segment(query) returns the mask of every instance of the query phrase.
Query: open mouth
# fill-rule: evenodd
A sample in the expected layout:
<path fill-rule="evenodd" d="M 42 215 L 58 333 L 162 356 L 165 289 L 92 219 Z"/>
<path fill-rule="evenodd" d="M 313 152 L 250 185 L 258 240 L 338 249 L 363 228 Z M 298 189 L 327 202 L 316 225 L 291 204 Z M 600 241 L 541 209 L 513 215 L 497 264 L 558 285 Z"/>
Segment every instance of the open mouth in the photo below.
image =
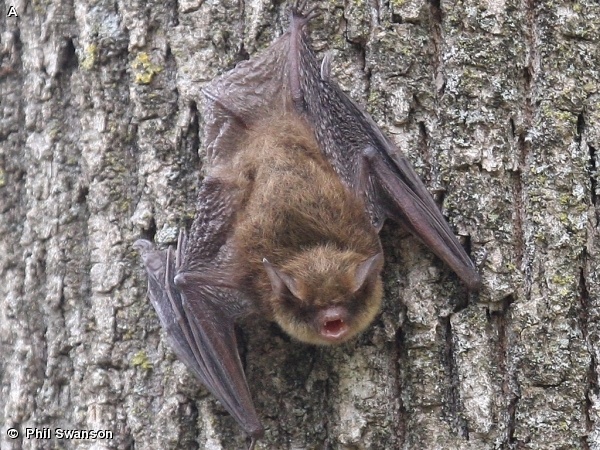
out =
<path fill-rule="evenodd" d="M 336 340 L 341 338 L 347 334 L 349 328 L 347 324 L 341 319 L 336 319 L 327 321 L 323 325 L 321 331 L 322 336 L 328 339 Z"/>

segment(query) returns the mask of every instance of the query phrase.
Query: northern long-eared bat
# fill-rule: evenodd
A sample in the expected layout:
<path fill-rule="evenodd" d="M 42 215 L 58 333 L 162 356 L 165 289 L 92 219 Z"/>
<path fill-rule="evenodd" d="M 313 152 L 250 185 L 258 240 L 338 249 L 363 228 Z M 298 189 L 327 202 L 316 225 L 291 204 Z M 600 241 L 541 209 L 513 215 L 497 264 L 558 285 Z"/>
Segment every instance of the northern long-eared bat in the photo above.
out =
<path fill-rule="evenodd" d="M 379 311 L 382 297 L 381 274 L 383 259 L 378 233 L 387 217 L 393 219 L 417 237 L 456 272 L 471 291 L 479 288 L 480 276 L 412 167 L 370 117 L 329 78 L 328 60 L 319 65 L 308 39 L 305 27 L 314 14 L 293 6 L 290 28 L 267 49 L 209 84 L 205 90 L 205 144 L 207 151 L 207 173 L 199 189 L 197 213 L 189 234 L 181 233 L 176 249 L 158 250 L 147 240 L 136 241 L 149 275 L 148 295 L 176 353 L 219 400 L 255 442 L 264 432 L 250 395 L 236 344 L 234 324 L 240 317 L 257 314 L 273 321 L 294 338 L 312 344 L 335 344 L 348 340 L 365 329 Z"/>

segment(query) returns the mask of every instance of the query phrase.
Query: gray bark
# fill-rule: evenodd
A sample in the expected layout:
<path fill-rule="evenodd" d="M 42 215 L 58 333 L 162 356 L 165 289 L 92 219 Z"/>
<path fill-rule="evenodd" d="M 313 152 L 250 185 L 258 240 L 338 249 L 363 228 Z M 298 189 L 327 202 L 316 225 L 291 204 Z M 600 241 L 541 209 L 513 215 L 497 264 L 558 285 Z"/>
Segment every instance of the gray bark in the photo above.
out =
<path fill-rule="evenodd" d="M 345 90 L 363 104 L 410 158 L 433 192 L 437 192 L 452 226 L 466 240 L 482 270 L 484 288 L 479 295 L 468 295 L 455 276 L 422 246 L 393 224 L 384 229 L 386 297 L 382 314 L 362 337 L 339 348 L 316 348 L 293 342 L 274 326 L 256 321 L 243 326 L 243 356 L 251 389 L 267 431 L 260 448 L 403 449 L 600 449 L 599 339 L 600 297 L 597 151 L 600 147 L 600 2 L 592 0 L 328 1 L 321 4 L 322 15 L 311 25 L 315 48 L 334 52 L 333 74 Z M 146 296 L 146 275 L 131 245 L 139 236 L 153 236 L 166 245 L 193 219 L 196 191 L 202 168 L 201 88 L 206 82 L 270 43 L 287 26 L 286 4 L 267 1 L 62 1 L 0 3 L 0 331 L 0 448 L 116 448 L 243 448 L 247 441 L 235 423 L 172 354 Z M 112 431 L 113 439 L 58 440 L 56 428 Z M 25 438 L 26 428 L 51 428 L 53 439 Z M 10 427 L 22 433 L 14 440 L 6 434 Z M 13 5 L 19 17 L 6 16 Z"/>

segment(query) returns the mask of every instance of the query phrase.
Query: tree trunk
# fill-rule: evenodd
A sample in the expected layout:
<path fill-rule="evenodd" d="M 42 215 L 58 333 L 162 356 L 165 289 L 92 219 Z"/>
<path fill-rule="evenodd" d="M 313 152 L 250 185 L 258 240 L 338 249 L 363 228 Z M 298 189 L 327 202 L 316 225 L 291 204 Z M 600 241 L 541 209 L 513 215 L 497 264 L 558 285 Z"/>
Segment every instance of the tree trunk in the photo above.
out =
<path fill-rule="evenodd" d="M 321 16 L 310 25 L 315 49 L 333 51 L 333 75 L 395 140 L 442 203 L 445 214 L 481 268 L 485 286 L 479 295 L 469 294 L 452 272 L 393 223 L 384 228 L 386 298 L 383 311 L 367 332 L 353 342 L 336 348 L 317 348 L 293 342 L 275 326 L 255 320 L 242 326 L 242 353 L 252 394 L 267 430 L 259 448 L 313 449 L 600 449 L 600 395 L 599 388 L 600 290 L 596 150 L 600 148 L 600 3 L 596 0 L 460 0 L 346 1 L 320 2 Z M 234 449 L 249 443 L 234 421 L 173 355 L 146 296 L 146 274 L 131 244 L 142 235 L 164 244 L 175 242 L 178 228 L 189 226 L 195 210 L 195 197 L 202 170 L 202 87 L 210 80 L 271 43 L 288 25 L 286 2 L 194 0 L 135 2 L 60 1 L 0 3 L 0 328 L 0 448 Z M 60 439 L 59 429 L 106 431 L 94 439 Z"/>

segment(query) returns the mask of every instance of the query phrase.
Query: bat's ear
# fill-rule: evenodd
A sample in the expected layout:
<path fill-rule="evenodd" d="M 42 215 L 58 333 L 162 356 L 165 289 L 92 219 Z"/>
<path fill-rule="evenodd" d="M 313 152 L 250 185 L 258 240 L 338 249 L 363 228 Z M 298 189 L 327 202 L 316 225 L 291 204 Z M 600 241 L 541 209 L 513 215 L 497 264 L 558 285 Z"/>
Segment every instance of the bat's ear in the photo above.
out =
<path fill-rule="evenodd" d="M 364 286 L 368 282 L 375 279 L 379 274 L 382 268 L 383 264 L 383 254 L 380 252 L 358 265 L 355 275 L 353 293 L 356 292 Z"/>
<path fill-rule="evenodd" d="M 269 277 L 272 287 L 274 293 L 279 297 L 283 295 L 287 292 L 289 292 L 297 298 L 301 298 L 296 281 L 293 277 L 282 272 L 276 268 L 264 257 L 263 263 Z"/>

